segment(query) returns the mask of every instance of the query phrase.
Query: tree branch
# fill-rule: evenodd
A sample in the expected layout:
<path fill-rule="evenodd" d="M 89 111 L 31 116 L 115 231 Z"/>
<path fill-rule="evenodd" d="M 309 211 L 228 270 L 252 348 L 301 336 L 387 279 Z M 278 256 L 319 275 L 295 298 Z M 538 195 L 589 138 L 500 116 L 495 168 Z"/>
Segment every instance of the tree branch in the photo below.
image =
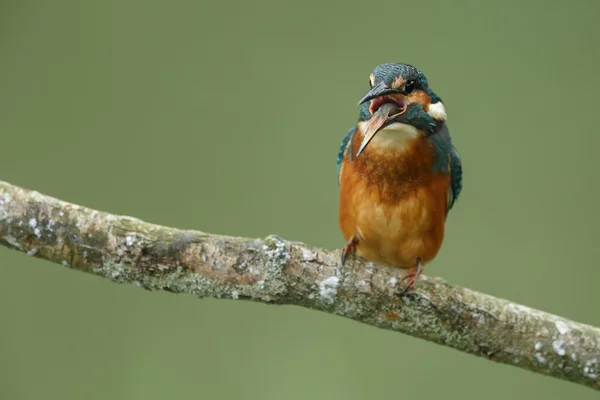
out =
<path fill-rule="evenodd" d="M 329 251 L 282 239 L 274 234 L 262 240 L 222 236 L 150 224 L 134 218 L 109 214 L 71 204 L 0 181 L 0 244 L 46 260 L 122 283 L 132 283 L 147 289 L 193 294 L 201 297 L 247 299 L 268 303 L 297 305 L 346 317 L 371 325 L 404 333 L 498 362 L 577 383 L 600 390 L 600 329 L 447 283 L 440 279 L 422 276 L 413 291 L 401 298 L 395 294 L 405 272 L 359 260 L 341 267 L 339 251 Z"/>

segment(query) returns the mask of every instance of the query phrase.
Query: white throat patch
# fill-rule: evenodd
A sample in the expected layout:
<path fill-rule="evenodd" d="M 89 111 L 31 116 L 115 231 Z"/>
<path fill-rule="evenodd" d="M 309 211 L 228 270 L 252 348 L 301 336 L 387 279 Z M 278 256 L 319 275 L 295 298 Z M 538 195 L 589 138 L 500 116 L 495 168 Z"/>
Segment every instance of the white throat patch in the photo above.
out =
<path fill-rule="evenodd" d="M 400 123 L 392 123 L 379 131 L 373 138 L 368 146 L 371 146 L 381 148 L 391 148 L 400 149 L 406 146 L 410 142 L 419 137 L 419 130 L 411 125 Z M 359 122 L 361 132 L 365 132 L 366 126 L 366 121 Z"/>

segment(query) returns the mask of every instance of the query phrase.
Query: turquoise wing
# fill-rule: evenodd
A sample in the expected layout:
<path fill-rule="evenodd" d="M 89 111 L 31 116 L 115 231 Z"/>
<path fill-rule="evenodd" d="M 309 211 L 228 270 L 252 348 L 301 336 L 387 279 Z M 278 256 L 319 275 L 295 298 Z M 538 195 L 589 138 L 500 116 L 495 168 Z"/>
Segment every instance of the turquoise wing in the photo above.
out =
<path fill-rule="evenodd" d="M 346 152 L 347 147 L 350 147 L 349 156 L 352 161 L 352 140 L 351 140 L 353 136 L 357 130 L 357 126 L 353 126 L 347 133 L 343 139 L 338 153 L 337 160 L 338 181 L 339 183 L 339 176 L 342 162 L 344 158 L 345 150 Z"/>
<path fill-rule="evenodd" d="M 462 190 L 462 165 L 460 157 L 456 149 L 452 147 L 449 153 L 450 186 L 449 200 L 448 201 L 447 212 L 451 209 L 458 198 Z"/>
<path fill-rule="evenodd" d="M 436 132 L 428 138 L 436 150 L 437 154 L 436 161 L 433 168 L 435 172 L 442 172 L 450 176 L 450 186 L 448 190 L 447 207 L 446 213 L 448 213 L 457 200 L 462 190 L 462 165 L 460 157 L 455 147 L 453 146 L 450 134 L 446 125 L 442 124 Z"/>

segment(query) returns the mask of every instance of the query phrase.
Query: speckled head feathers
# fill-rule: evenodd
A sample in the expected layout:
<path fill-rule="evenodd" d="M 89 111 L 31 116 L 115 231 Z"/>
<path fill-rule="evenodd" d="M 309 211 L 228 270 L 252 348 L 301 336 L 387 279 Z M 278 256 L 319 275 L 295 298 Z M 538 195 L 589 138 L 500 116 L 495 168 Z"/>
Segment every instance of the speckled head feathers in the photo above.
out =
<path fill-rule="evenodd" d="M 414 66 L 403 63 L 386 63 L 376 66 L 372 73 L 375 79 L 373 83 L 374 85 L 382 81 L 389 87 L 391 86 L 393 82 L 397 77 L 401 77 L 408 81 L 409 80 L 418 80 L 422 78 L 426 86 L 427 82 L 422 72 Z"/>
<path fill-rule="evenodd" d="M 414 81 L 416 89 L 421 89 L 431 96 L 431 103 L 437 103 L 440 99 L 429 87 L 428 80 L 422 71 L 412 65 L 404 63 L 385 63 L 375 67 L 370 76 L 370 85 L 373 87 L 382 82 L 389 88 L 394 88 L 404 82 Z"/>

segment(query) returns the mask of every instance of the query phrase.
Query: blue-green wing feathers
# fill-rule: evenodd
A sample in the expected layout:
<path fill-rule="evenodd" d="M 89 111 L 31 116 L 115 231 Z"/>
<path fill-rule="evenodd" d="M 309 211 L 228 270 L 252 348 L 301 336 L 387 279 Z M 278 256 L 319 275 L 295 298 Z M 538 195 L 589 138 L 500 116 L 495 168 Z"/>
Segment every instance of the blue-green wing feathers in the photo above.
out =
<path fill-rule="evenodd" d="M 435 133 L 428 137 L 435 149 L 437 154 L 436 161 L 433 167 L 435 172 L 442 172 L 450 176 L 450 186 L 448 191 L 447 212 L 452 208 L 459 196 L 462 189 L 462 167 L 459 155 L 452 143 L 451 137 L 446 124 L 441 124 Z"/>
<path fill-rule="evenodd" d="M 461 162 L 460 157 L 456 149 L 453 146 L 449 154 L 450 185 L 449 202 L 448 200 L 447 212 L 451 209 L 458 198 L 461 192 L 462 188 L 462 166 Z"/>
<path fill-rule="evenodd" d="M 352 140 L 351 140 L 353 136 L 357 130 L 357 126 L 353 126 L 347 133 L 343 139 L 338 153 L 337 159 L 338 181 L 339 183 L 339 175 L 341 167 L 342 162 L 344 158 L 345 150 L 346 152 L 347 147 L 350 147 L 349 156 L 352 161 Z"/>

